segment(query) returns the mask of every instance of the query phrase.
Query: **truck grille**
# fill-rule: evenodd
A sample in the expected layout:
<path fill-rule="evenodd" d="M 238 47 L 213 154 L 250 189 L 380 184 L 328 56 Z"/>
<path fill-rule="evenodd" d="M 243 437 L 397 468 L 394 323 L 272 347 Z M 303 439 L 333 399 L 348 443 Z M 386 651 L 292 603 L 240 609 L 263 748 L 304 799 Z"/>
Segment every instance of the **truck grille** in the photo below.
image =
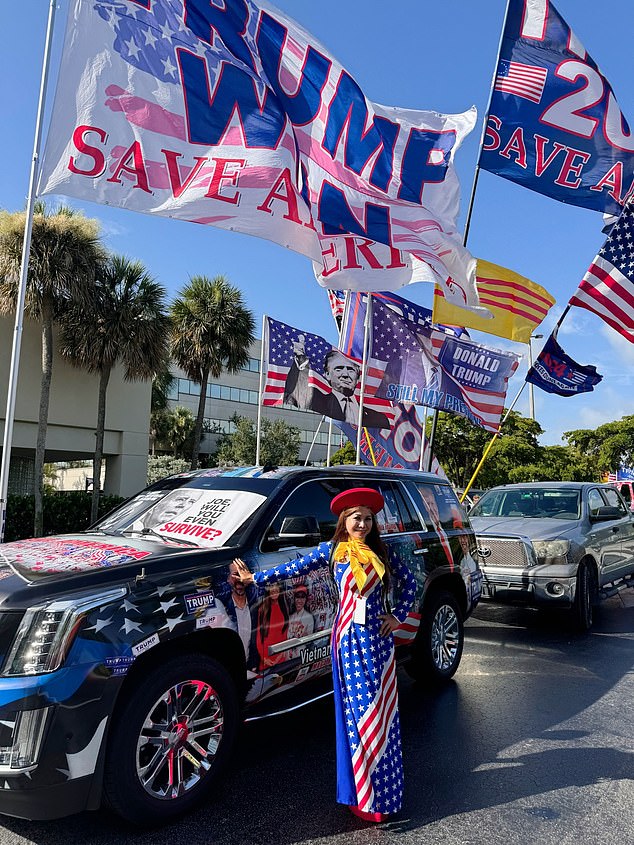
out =
<path fill-rule="evenodd" d="M 526 543 L 518 539 L 512 538 L 506 538 L 490 537 L 486 535 L 477 536 L 477 555 L 480 566 L 485 568 L 494 567 L 502 567 L 525 568 L 535 565 L 536 561 Z"/>

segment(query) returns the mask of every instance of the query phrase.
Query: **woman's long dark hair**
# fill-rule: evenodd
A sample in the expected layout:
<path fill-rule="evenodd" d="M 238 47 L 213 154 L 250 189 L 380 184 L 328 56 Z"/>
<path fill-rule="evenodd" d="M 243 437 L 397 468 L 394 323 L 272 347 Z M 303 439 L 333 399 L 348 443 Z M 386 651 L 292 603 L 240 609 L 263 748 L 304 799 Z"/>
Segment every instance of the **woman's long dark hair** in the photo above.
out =
<path fill-rule="evenodd" d="M 380 537 L 378 526 L 375 514 L 371 511 L 372 519 L 372 526 L 364 541 L 369 548 L 376 554 L 383 563 L 385 567 L 385 574 L 383 578 L 383 588 L 384 594 L 389 590 L 391 571 L 387 546 Z M 333 550 L 335 550 L 339 542 L 345 542 L 350 539 L 345 526 L 346 519 L 359 508 L 358 506 L 344 509 L 340 514 L 338 520 L 332 540 L 333 546 Z M 331 566 L 334 571 L 334 556 L 333 554 Z"/>
<path fill-rule="evenodd" d="M 266 639 L 269 632 L 272 602 L 273 600 L 267 591 L 258 608 L 258 626 L 261 631 L 262 640 Z M 280 587 L 279 595 L 277 600 L 283 616 L 282 635 L 282 639 L 286 638 L 289 618 L 289 613 L 285 595 L 284 595 Z"/>

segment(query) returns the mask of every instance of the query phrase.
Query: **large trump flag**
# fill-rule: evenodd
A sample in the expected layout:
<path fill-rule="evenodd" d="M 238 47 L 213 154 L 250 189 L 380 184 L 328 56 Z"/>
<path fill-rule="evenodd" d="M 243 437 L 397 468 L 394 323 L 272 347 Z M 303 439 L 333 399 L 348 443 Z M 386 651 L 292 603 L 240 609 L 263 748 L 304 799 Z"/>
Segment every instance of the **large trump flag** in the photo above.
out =
<path fill-rule="evenodd" d="M 38 193 L 56 193 L 243 232 L 272 240 L 311 258 L 319 281 L 325 288 L 393 289 L 420 279 L 437 280 L 458 303 L 477 307 L 474 262 L 456 231 L 460 190 L 454 166 L 454 153 L 475 122 L 475 109 L 453 116 L 381 106 L 369 101 L 353 77 L 309 33 L 266 2 L 190 0 L 72 0 L 62 62 Z"/>

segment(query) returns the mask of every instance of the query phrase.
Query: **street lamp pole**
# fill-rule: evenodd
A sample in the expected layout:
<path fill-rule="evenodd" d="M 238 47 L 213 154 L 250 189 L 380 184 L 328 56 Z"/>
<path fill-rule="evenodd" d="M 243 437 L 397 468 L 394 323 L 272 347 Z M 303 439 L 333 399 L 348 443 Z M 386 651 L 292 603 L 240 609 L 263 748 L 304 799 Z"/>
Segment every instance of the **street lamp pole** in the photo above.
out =
<path fill-rule="evenodd" d="M 535 419 L 534 396 L 534 387 L 532 383 L 529 383 L 529 415 L 532 420 Z M 532 344 L 532 339 L 539 339 L 543 338 L 543 334 L 536 334 L 530 336 L 528 345 L 529 369 L 533 367 Z"/>

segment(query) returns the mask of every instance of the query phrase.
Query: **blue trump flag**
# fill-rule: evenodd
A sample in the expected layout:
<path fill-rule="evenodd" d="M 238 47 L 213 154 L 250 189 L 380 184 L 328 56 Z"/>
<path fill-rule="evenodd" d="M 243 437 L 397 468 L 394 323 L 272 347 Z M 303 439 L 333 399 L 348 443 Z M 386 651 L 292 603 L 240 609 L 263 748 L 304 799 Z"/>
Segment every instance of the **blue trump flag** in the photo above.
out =
<path fill-rule="evenodd" d="M 619 213 L 634 182 L 634 140 L 609 83 L 552 3 L 545 0 L 510 0 L 480 159 L 480 167 L 557 200 L 602 212 Z"/>
<path fill-rule="evenodd" d="M 587 392 L 591 392 L 602 379 L 602 375 L 598 374 L 595 367 L 580 365 L 564 352 L 557 342 L 554 335 L 551 335 L 539 355 L 526 377 L 526 381 L 531 383 L 547 392 L 567 397 Z"/>

